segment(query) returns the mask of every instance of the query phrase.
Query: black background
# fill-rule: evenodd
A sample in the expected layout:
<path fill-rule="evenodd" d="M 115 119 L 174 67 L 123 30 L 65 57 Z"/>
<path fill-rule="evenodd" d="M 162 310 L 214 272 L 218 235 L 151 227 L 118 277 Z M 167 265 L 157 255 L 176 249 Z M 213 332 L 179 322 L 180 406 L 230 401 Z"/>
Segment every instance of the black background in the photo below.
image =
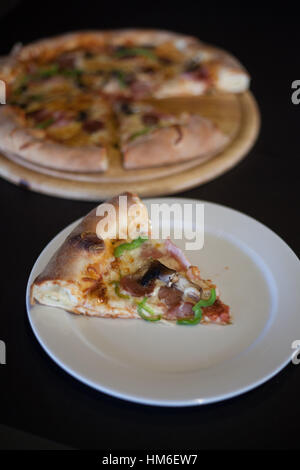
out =
<path fill-rule="evenodd" d="M 7 365 L 0 366 L 1 402 L 0 422 L 76 448 L 114 449 L 183 448 L 213 449 L 264 448 L 299 448 L 299 430 L 300 408 L 299 404 L 300 368 L 290 365 L 268 383 L 240 397 L 209 406 L 180 409 L 157 408 L 132 404 L 96 392 L 74 380 L 55 365 L 41 349 L 30 330 L 24 305 L 26 282 L 33 264 L 40 252 L 56 233 L 92 208 L 96 204 L 53 198 L 33 193 L 0 180 L 1 219 L 1 256 L 0 337 L 7 344 Z M 291 103 L 291 82 L 300 78 L 300 65 L 298 12 L 286 3 L 279 8 L 248 5 L 237 8 L 209 3 L 180 1 L 180 3 L 164 1 L 117 2 L 113 0 L 70 2 L 54 0 L 50 2 L 20 1 L 8 11 L 0 10 L 0 54 L 6 54 L 14 43 L 21 41 L 25 43 L 38 38 L 70 30 L 94 28 L 153 27 L 173 30 L 194 35 L 231 51 L 244 63 L 252 77 L 252 90 L 258 101 L 262 116 L 262 127 L 260 137 L 246 159 L 226 174 L 209 183 L 179 195 L 220 203 L 245 212 L 267 225 L 286 241 L 296 253 L 300 254 L 299 219 L 299 127 L 300 107 Z M 300 331 L 295 333 L 295 339 L 300 339 Z"/>

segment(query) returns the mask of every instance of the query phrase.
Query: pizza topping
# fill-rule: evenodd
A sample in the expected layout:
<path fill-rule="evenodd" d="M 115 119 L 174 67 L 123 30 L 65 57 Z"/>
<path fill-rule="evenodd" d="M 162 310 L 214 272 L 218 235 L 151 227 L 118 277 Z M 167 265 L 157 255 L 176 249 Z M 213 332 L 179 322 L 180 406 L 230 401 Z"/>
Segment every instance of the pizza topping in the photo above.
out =
<path fill-rule="evenodd" d="M 121 88 L 125 88 L 132 83 L 133 83 L 134 77 L 132 73 L 129 73 L 122 70 L 112 70 L 110 74 L 111 76 L 112 77 L 117 79 Z"/>
<path fill-rule="evenodd" d="M 202 298 L 208 299 L 210 296 L 211 283 L 202 279 L 200 273 L 199 268 L 195 266 L 191 266 L 187 269 L 186 274 L 186 276 L 190 281 L 198 286 L 202 289 Z"/>
<path fill-rule="evenodd" d="M 218 323 L 230 323 L 230 311 L 229 306 L 225 305 L 220 299 L 217 299 L 213 305 L 207 307 L 203 307 L 203 313 L 204 319 Z"/>
<path fill-rule="evenodd" d="M 161 286 L 158 292 L 158 298 L 164 302 L 169 308 L 179 304 L 181 301 L 183 296 L 182 292 L 174 287 Z"/>
<path fill-rule="evenodd" d="M 184 65 L 184 71 L 187 72 L 194 72 L 198 70 L 199 68 L 199 61 L 195 60 L 196 59 L 192 59 Z"/>
<path fill-rule="evenodd" d="M 155 54 L 152 49 L 153 49 L 152 46 L 136 47 L 128 47 L 120 46 L 115 49 L 114 53 L 115 57 L 119 58 L 123 58 L 125 59 L 132 58 L 138 56 L 142 56 L 152 60 L 156 60 L 157 58 Z"/>
<path fill-rule="evenodd" d="M 137 309 L 138 313 L 141 317 L 142 318 L 147 321 L 158 321 L 161 319 L 161 315 L 156 315 L 156 314 L 152 308 L 148 305 L 147 304 L 147 297 L 144 297 L 144 298 L 141 302 L 137 304 Z"/>
<path fill-rule="evenodd" d="M 155 285 L 155 280 L 151 280 L 146 286 L 143 286 L 140 281 L 141 277 L 139 272 L 136 272 L 138 273 L 128 275 L 121 278 L 120 282 L 120 286 L 126 291 L 130 293 L 133 297 L 141 297 L 149 295 L 153 292 Z"/>
<path fill-rule="evenodd" d="M 198 285 L 193 284 L 184 276 L 178 273 L 176 277 L 173 278 L 173 283 L 176 288 L 183 292 L 184 296 L 184 300 L 193 302 L 197 302 L 202 296 L 202 289 L 197 286 Z"/>
<path fill-rule="evenodd" d="M 147 270 L 141 279 L 140 283 L 144 286 L 148 285 L 152 280 L 159 279 L 168 285 L 177 274 L 175 270 L 169 268 L 161 263 L 157 260 L 153 260 L 150 264 Z"/>
<path fill-rule="evenodd" d="M 36 122 L 42 122 L 49 118 L 50 117 L 50 113 L 48 109 L 43 108 L 36 111 L 31 112 L 27 113 L 28 116 L 33 118 Z"/>
<path fill-rule="evenodd" d="M 54 63 L 54 64 L 47 66 L 49 67 L 39 69 L 35 74 L 33 78 L 48 78 L 58 74 L 60 68 L 59 65 Z"/>
<path fill-rule="evenodd" d="M 26 123 L 28 127 L 39 129 L 46 132 L 46 137 L 69 146 L 101 146 L 105 147 L 113 144 L 116 138 L 115 133 L 115 124 L 112 118 L 112 113 L 110 105 L 100 96 L 96 96 L 91 93 L 83 93 L 74 87 L 63 77 L 52 77 L 43 83 L 37 82 L 31 83 L 26 93 L 19 96 L 12 95 L 10 103 L 14 103 L 18 106 L 22 105 L 25 112 Z"/>
<path fill-rule="evenodd" d="M 153 66 L 144 66 L 140 68 L 140 71 L 143 73 L 149 74 L 153 74 L 156 70 Z"/>
<path fill-rule="evenodd" d="M 27 90 L 28 87 L 29 75 L 23 75 L 17 79 L 17 83 L 15 85 L 14 90 L 14 94 L 20 94 Z"/>
<path fill-rule="evenodd" d="M 53 117 L 49 118 L 43 121 L 39 122 L 35 125 L 36 128 L 41 129 L 45 129 L 50 126 L 50 125 L 54 123 L 54 119 L 52 118 Z"/>
<path fill-rule="evenodd" d="M 60 71 L 65 77 L 73 78 L 75 81 L 77 85 L 81 85 L 80 79 L 83 72 L 81 69 L 64 69 Z"/>
<path fill-rule="evenodd" d="M 160 56 L 159 59 L 160 63 L 167 66 L 172 64 L 173 62 L 173 61 L 170 57 L 166 57 Z"/>
<path fill-rule="evenodd" d="M 104 124 L 102 121 L 98 120 L 88 120 L 84 122 L 83 127 L 84 130 L 89 133 L 93 133 L 98 131 L 104 128 Z"/>
<path fill-rule="evenodd" d="M 147 113 L 142 116 L 142 122 L 147 126 L 153 126 L 157 125 L 159 121 L 159 117 L 154 113 Z"/>
<path fill-rule="evenodd" d="M 146 80 L 140 76 L 139 78 L 137 75 L 131 75 L 130 83 L 129 84 L 130 86 L 126 91 L 127 98 L 131 96 L 135 99 L 143 99 L 149 97 L 152 88 L 150 83 Z"/>
<path fill-rule="evenodd" d="M 76 55 L 72 52 L 67 52 L 62 54 L 56 59 L 58 63 L 61 68 L 69 69 L 74 67 L 76 62 Z"/>
<path fill-rule="evenodd" d="M 210 298 L 206 300 L 202 299 L 197 302 L 192 308 L 192 310 L 194 313 L 194 318 L 189 319 L 177 320 L 177 323 L 183 325 L 195 325 L 199 323 L 201 321 L 203 313 L 201 307 L 209 307 L 213 305 L 215 303 L 216 299 L 216 292 L 214 288 L 211 291 L 211 293 Z"/>
<path fill-rule="evenodd" d="M 208 80 L 210 78 L 210 74 L 208 68 L 202 65 L 198 68 L 198 70 L 194 72 L 194 77 L 198 80 Z"/>
<path fill-rule="evenodd" d="M 120 291 L 120 282 L 118 281 L 113 281 L 113 283 L 115 287 L 115 292 L 118 297 L 124 299 L 130 299 L 130 296 L 126 295 L 127 294 L 122 294 Z"/>
<path fill-rule="evenodd" d="M 117 258 L 121 256 L 122 255 L 124 251 L 129 251 L 137 248 L 148 239 L 144 237 L 138 237 L 138 238 L 128 243 L 124 243 L 115 248 L 114 252 L 114 256 Z"/>
<path fill-rule="evenodd" d="M 145 127 L 132 134 L 129 138 L 130 141 L 132 141 L 141 136 L 148 134 L 152 129 L 152 127 Z"/>
<path fill-rule="evenodd" d="M 90 299 L 94 298 L 100 303 L 106 303 L 107 301 L 107 290 L 105 286 L 101 280 L 98 280 L 94 282 L 94 283 L 91 287 L 87 289 L 86 293 Z"/>
<path fill-rule="evenodd" d="M 210 297 L 207 299 L 203 299 L 199 300 L 195 306 L 194 311 L 195 311 L 202 307 L 208 307 L 214 304 L 216 300 L 216 293 L 215 288 L 212 288 L 210 293 Z"/>
<path fill-rule="evenodd" d="M 126 115 L 132 115 L 134 112 L 132 108 L 128 102 L 125 101 L 118 104 L 120 105 L 118 106 L 121 112 Z"/>
<path fill-rule="evenodd" d="M 84 110 L 82 110 L 78 113 L 77 118 L 77 120 L 80 121 L 84 121 L 86 120 L 88 116 L 88 112 Z"/>
<path fill-rule="evenodd" d="M 83 72 L 83 70 L 77 68 L 67 67 L 62 66 L 58 63 L 52 63 L 54 64 L 50 64 L 48 67 L 39 69 L 30 77 L 32 80 L 43 79 L 48 79 L 52 77 L 54 77 L 58 75 L 63 75 L 64 77 L 71 78 L 75 79 L 75 81 L 80 77 Z"/>
<path fill-rule="evenodd" d="M 187 71 L 186 69 L 183 75 L 189 77 L 190 77 L 195 80 L 206 81 L 210 80 L 211 75 L 207 66 L 200 64 L 196 65 L 196 63 L 193 68 L 191 66 Z"/>
<path fill-rule="evenodd" d="M 163 111 L 158 107 L 140 102 L 136 102 L 130 105 L 130 114 L 124 113 L 120 104 L 116 103 L 115 108 L 119 120 L 121 139 L 121 147 L 124 152 L 129 152 L 131 148 L 135 148 L 136 140 L 139 139 L 138 142 L 148 141 L 152 134 L 170 128 L 171 132 L 167 134 L 167 138 L 171 140 L 174 147 L 180 144 L 183 140 L 185 135 L 184 132 L 185 127 L 190 127 L 193 123 L 198 124 L 200 118 L 196 115 L 192 115 L 188 113 L 174 114 Z"/>
<path fill-rule="evenodd" d="M 201 309 L 196 311 L 194 314 L 194 309 L 193 304 L 189 303 L 184 303 L 179 306 L 177 310 L 172 312 L 174 314 L 175 312 L 176 316 L 177 324 L 182 325 L 195 325 L 199 324 L 202 318 L 202 313 Z"/>
<path fill-rule="evenodd" d="M 157 260 L 151 260 L 137 270 L 134 274 L 127 275 L 121 278 L 120 284 L 123 289 L 128 292 L 134 297 L 148 297 L 152 295 L 156 296 L 162 302 L 161 306 L 165 306 L 164 318 L 171 320 L 182 319 L 182 318 L 190 320 L 194 322 L 195 318 L 200 318 L 200 314 L 199 310 L 200 306 L 206 306 L 210 305 L 214 302 L 213 293 L 209 300 L 203 300 L 201 304 L 199 300 L 201 296 L 201 290 L 198 286 L 194 285 L 182 275 L 174 270 L 169 268 Z M 155 294 L 156 285 L 158 288 L 157 294 Z M 195 315 L 193 309 L 195 305 L 196 310 Z"/>
<path fill-rule="evenodd" d="M 147 258 L 157 259 L 162 257 L 163 255 L 163 254 L 157 247 L 152 245 L 153 244 L 144 244 L 142 247 L 141 256 L 146 259 Z"/>
<path fill-rule="evenodd" d="M 191 264 L 185 256 L 181 249 L 176 246 L 169 238 L 165 242 L 165 247 L 168 253 L 169 254 L 177 261 L 181 269 L 185 271 L 189 268 Z"/>

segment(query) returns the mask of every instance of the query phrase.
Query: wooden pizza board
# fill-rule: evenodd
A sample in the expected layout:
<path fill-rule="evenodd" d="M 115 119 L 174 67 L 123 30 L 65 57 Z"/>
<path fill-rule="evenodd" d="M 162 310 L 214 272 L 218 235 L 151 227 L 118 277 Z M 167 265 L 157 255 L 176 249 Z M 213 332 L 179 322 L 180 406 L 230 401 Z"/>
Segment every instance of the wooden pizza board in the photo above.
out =
<path fill-rule="evenodd" d="M 110 166 L 107 172 L 94 174 L 65 172 L 50 170 L 38 165 L 27 162 L 18 157 L 0 155 L 0 176 L 11 182 L 24 186 L 34 191 L 60 197 L 95 201 L 102 200 L 124 191 L 136 191 L 141 196 L 150 196 L 165 195 L 181 191 L 204 183 L 220 175 L 238 163 L 247 153 L 254 143 L 260 127 L 260 117 L 256 102 L 250 91 L 239 95 L 226 95 L 210 96 L 188 99 L 165 100 L 160 103 L 161 107 L 173 111 L 185 109 L 191 112 L 197 112 L 215 122 L 230 138 L 230 143 L 222 152 L 205 160 L 198 158 L 178 164 L 141 170 L 123 170 L 120 157 L 117 153 L 111 155 Z"/>

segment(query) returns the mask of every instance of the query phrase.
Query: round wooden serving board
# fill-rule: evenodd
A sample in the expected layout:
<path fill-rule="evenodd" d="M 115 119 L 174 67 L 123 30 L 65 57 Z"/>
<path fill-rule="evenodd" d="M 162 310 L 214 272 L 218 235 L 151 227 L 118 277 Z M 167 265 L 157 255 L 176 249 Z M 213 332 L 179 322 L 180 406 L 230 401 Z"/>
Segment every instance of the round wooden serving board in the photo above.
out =
<path fill-rule="evenodd" d="M 185 109 L 190 112 L 196 112 L 210 119 L 220 127 L 230 138 L 230 143 L 222 152 L 205 160 L 198 158 L 185 162 L 167 166 L 138 170 L 123 170 L 121 156 L 116 152 L 111 156 L 109 169 L 104 173 L 84 173 L 64 172 L 53 170 L 27 162 L 19 157 L 14 156 L 6 157 L 0 154 L 0 175 L 4 178 L 13 183 L 25 186 L 34 191 L 66 198 L 98 201 L 127 190 L 138 192 L 140 196 L 150 196 L 165 195 L 181 191 L 204 183 L 220 175 L 238 163 L 247 153 L 256 139 L 260 125 L 260 120 L 258 108 L 254 98 L 250 91 L 239 95 L 230 95 L 206 96 L 197 98 L 165 100 L 160 103 L 161 107 L 173 111 Z"/>

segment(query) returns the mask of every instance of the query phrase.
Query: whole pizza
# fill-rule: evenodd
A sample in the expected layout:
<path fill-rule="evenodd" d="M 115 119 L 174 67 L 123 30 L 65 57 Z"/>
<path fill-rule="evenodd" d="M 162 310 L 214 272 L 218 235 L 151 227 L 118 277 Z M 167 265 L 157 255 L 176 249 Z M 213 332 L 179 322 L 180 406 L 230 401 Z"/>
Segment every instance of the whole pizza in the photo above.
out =
<path fill-rule="evenodd" d="M 225 147 L 229 138 L 211 121 L 198 114 L 191 113 L 184 109 L 177 113 L 162 111 L 158 103 L 165 98 L 196 97 L 210 93 L 242 93 L 249 87 L 249 76 L 239 62 L 228 53 L 203 43 L 195 38 L 165 31 L 149 30 L 122 30 L 118 31 L 92 31 L 71 33 L 48 39 L 41 40 L 23 47 L 15 46 L 10 55 L 0 60 L 0 79 L 5 81 L 7 90 L 7 104 L 0 107 L 0 151 L 8 156 L 13 155 L 42 166 L 66 171 L 89 172 L 105 171 L 108 167 L 113 149 L 120 149 L 124 168 L 130 169 L 164 165 L 215 154 Z"/>

